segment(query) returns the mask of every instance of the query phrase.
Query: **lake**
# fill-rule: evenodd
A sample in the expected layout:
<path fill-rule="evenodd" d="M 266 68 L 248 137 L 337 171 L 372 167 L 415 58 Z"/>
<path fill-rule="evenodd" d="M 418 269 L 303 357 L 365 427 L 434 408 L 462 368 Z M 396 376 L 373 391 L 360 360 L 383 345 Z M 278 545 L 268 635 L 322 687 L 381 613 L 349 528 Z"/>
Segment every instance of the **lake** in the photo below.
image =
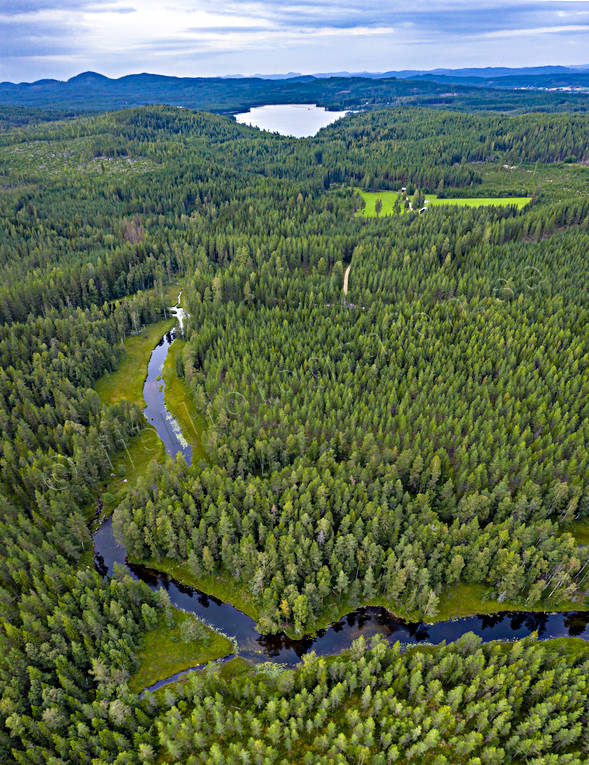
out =
<path fill-rule="evenodd" d="M 252 108 L 248 112 L 234 115 L 237 122 L 271 132 L 276 132 L 286 136 L 301 138 L 313 136 L 322 128 L 345 116 L 350 112 L 343 111 L 329 111 L 314 104 L 283 104 L 281 105 L 268 105 Z"/>

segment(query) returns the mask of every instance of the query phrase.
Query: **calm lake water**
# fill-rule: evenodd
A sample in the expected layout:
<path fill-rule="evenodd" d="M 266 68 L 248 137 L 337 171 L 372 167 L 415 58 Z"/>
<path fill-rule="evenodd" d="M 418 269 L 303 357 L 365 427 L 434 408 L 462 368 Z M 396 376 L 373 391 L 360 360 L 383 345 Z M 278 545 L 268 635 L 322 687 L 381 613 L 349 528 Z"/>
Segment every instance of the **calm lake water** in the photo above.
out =
<path fill-rule="evenodd" d="M 259 128 L 264 130 L 298 138 L 314 136 L 320 129 L 345 116 L 350 112 L 342 111 L 328 111 L 323 107 L 319 107 L 314 104 L 288 104 L 284 105 L 269 105 L 253 108 L 248 112 L 234 115 L 237 122 Z"/>

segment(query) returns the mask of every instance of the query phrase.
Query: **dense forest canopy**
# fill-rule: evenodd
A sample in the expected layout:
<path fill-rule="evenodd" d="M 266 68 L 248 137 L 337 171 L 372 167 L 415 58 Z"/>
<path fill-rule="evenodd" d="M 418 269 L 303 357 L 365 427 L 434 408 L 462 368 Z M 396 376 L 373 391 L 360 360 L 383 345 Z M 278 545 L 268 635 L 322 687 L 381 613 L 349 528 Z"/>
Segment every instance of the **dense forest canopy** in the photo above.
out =
<path fill-rule="evenodd" d="M 492 762 L 583 763 L 588 756 L 587 647 L 569 642 L 481 646 L 472 635 L 453 645 L 408 651 L 358 643 L 349 656 L 308 660 L 294 671 L 229 663 L 142 698 L 129 689 L 145 634 L 170 616 L 166 596 L 117 570 L 112 578 L 92 569 L 92 533 L 118 453 L 147 426 L 139 407 L 129 400 L 106 405 L 94 389 L 97 379 L 121 363 L 124 338 L 163 316 L 171 284 L 182 283 L 187 321 L 174 372 L 197 416 L 203 459 L 153 462 L 117 501 L 113 522 L 131 560 L 158 568 L 181 566 L 196 582 L 213 576 L 254 602 L 261 632 L 304 633 L 362 603 L 383 604 L 397 614 L 435 619 L 442 599 L 458 587 L 481 587 L 487 600 L 528 609 L 587 608 L 588 552 L 573 534 L 589 518 L 589 318 L 587 264 L 589 245 L 589 117 L 582 114 L 469 114 L 406 106 L 350 116 L 309 139 L 290 139 L 237 124 L 231 118 L 170 107 L 151 107 L 50 122 L 42 113 L 5 112 L 0 144 L 0 412 L 3 436 L 0 460 L 2 630 L 0 640 L 0 761 L 9 763 L 260 762 Z M 531 197 L 527 207 L 437 207 L 372 218 L 354 215 L 364 202 L 356 190 L 397 190 L 404 186 L 411 195 Z"/>

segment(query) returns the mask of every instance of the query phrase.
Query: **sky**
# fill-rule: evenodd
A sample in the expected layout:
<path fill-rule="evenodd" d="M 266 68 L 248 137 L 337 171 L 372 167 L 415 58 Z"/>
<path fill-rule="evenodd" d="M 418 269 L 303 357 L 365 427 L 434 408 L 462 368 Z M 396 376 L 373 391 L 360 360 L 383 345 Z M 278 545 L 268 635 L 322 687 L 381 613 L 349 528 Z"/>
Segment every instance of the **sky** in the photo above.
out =
<path fill-rule="evenodd" d="M 589 0 L 525 0 L 521 2 L 476 0 L 394 0 L 267 0 L 263 1 L 195 0 L 0 0 L 0 81 L 29 81 L 49 77 L 66 79 L 88 69 L 113 77 L 139 72 L 189 76 L 298 72 L 373 71 L 491 66 L 589 65 Z"/>

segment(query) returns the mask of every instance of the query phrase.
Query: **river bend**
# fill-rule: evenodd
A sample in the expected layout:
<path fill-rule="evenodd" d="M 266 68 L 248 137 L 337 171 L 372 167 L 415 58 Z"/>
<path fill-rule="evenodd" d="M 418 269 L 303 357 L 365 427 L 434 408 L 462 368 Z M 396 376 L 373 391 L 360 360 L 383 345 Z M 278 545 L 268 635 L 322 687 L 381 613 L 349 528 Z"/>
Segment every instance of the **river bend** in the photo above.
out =
<path fill-rule="evenodd" d="M 183 585 L 164 573 L 126 561 L 126 549 L 114 537 L 112 521 L 109 517 L 94 536 L 95 566 L 103 575 L 112 574 L 115 562 L 124 565 L 133 578 L 140 579 L 153 589 L 165 587 L 174 606 L 197 615 L 212 627 L 236 638 L 239 655 L 254 662 L 271 661 L 294 666 L 306 652 L 313 650 L 319 655 L 335 654 L 350 647 L 352 642 L 361 635 L 368 637 L 377 633 L 384 635 L 391 643 L 398 641 L 407 644 L 451 642 L 468 632 L 474 632 L 485 641 L 520 639 L 537 630 L 540 639 L 571 636 L 589 639 L 589 612 L 502 612 L 491 615 L 481 615 L 436 622 L 432 624 L 407 622 L 392 615 L 384 608 L 368 606 L 353 611 L 328 628 L 298 640 L 287 637 L 284 633 L 261 635 L 256 628 L 255 621 L 232 606 L 189 586 Z M 192 458 L 191 448 L 183 436 L 177 422 L 166 409 L 164 399 L 163 365 L 176 332 L 172 331 L 165 334 L 151 354 L 144 386 L 145 416 L 154 427 L 165 445 L 167 453 L 174 457 L 181 452 L 189 465 Z M 174 680 L 175 676 L 156 683 L 155 688 Z M 181 309 L 175 308 L 176 316 Z"/>

